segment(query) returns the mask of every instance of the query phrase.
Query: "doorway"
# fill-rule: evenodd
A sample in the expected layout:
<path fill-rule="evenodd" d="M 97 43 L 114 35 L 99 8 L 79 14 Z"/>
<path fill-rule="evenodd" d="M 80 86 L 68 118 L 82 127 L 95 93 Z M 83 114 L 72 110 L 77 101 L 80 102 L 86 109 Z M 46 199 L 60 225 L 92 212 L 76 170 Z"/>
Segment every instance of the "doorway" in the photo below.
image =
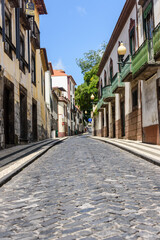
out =
<path fill-rule="evenodd" d="M 28 129 L 27 124 L 27 90 L 21 86 L 20 87 L 20 137 L 21 141 L 27 141 L 27 134 L 28 132 L 27 127 Z"/>
<path fill-rule="evenodd" d="M 32 127 L 33 141 L 37 141 L 37 104 L 36 100 L 32 99 Z"/>
<path fill-rule="evenodd" d="M 125 135 L 125 105 L 123 100 L 121 103 L 121 129 L 122 137 L 126 136 Z"/>
<path fill-rule="evenodd" d="M 112 106 L 112 115 L 113 129 L 113 138 L 115 138 L 115 134 L 116 136 L 115 131 L 115 106 Z"/>
<path fill-rule="evenodd" d="M 7 80 L 5 80 L 3 96 L 3 100 L 4 118 L 4 128 L 5 142 L 5 146 L 8 147 L 14 144 L 14 84 Z"/>

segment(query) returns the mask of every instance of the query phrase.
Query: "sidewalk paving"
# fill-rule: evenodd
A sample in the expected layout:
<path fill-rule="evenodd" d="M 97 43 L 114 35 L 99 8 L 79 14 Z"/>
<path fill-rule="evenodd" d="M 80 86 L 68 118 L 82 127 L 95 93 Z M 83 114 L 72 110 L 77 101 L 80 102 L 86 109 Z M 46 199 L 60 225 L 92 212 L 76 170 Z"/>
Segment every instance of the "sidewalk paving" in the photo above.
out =
<path fill-rule="evenodd" d="M 111 138 L 99 137 L 94 136 L 90 136 L 92 139 L 99 140 L 118 147 L 129 152 L 142 158 L 156 165 L 160 166 L 160 146 L 151 144 L 146 144 L 139 141 L 128 140 Z"/>
<path fill-rule="evenodd" d="M 24 145 L 20 145 L 16 146 L 6 149 L 0 151 L 0 186 L 1 186 L 8 181 L 19 172 L 41 156 L 45 153 L 51 148 L 55 145 L 62 142 L 62 141 L 67 139 L 67 137 L 63 137 L 65 138 L 57 139 L 48 139 L 41 141 Z"/>

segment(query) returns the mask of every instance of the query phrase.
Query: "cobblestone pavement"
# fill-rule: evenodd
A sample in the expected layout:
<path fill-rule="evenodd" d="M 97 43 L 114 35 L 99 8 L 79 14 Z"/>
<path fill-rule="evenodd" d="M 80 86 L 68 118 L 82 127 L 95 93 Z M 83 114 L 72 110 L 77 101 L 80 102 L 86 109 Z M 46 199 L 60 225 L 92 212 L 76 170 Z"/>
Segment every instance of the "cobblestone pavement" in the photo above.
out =
<path fill-rule="evenodd" d="M 113 146 L 81 136 L 82 137 L 72 137 L 66 141 L 50 150 L 38 160 L 25 169 L 0 189 L 0 240 L 6 240 L 13 239 L 15 240 L 54 239 L 67 240 L 80 239 L 87 240 L 102 239 L 117 240 L 128 239 L 149 240 L 160 239 L 160 168 Z"/>

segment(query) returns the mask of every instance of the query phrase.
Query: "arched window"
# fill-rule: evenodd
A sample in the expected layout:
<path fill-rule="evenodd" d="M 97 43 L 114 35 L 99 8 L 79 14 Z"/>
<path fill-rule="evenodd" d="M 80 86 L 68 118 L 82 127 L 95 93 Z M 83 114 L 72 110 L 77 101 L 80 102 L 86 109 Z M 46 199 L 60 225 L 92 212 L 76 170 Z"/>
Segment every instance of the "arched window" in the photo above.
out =
<path fill-rule="evenodd" d="M 104 86 L 108 85 L 107 84 L 107 79 L 106 70 L 104 70 Z"/>
<path fill-rule="evenodd" d="M 118 67 L 120 74 L 121 72 L 121 63 L 120 65 L 121 59 L 121 57 L 118 53 L 118 64 L 119 62 Z M 121 42 L 119 40 L 118 45 L 119 48 Z"/>
<path fill-rule="evenodd" d="M 113 61 L 114 60 L 110 59 L 110 80 L 112 83 L 113 75 Z"/>
<path fill-rule="evenodd" d="M 101 97 L 102 95 L 102 78 L 101 80 Z"/>
<path fill-rule="evenodd" d="M 129 39 L 130 53 L 132 56 L 135 52 L 136 44 L 135 29 L 135 19 L 134 21 L 131 17 L 130 21 L 129 34 Z"/>

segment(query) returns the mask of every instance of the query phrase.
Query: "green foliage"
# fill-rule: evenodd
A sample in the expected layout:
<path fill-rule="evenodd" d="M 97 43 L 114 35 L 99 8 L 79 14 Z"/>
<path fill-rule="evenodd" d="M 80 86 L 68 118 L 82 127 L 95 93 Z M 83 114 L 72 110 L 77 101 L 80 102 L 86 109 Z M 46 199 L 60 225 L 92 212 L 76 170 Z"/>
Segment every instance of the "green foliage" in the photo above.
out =
<path fill-rule="evenodd" d="M 80 109 L 83 111 L 88 110 L 86 111 L 90 112 L 92 108 L 92 103 L 93 103 L 90 98 L 92 94 L 95 96 L 94 103 L 98 102 L 98 91 L 97 86 L 99 78 L 98 78 L 97 74 L 99 66 L 100 61 L 106 47 L 106 43 L 104 43 L 101 45 L 101 49 L 97 50 L 98 51 L 92 50 L 91 49 L 88 53 L 84 53 L 84 58 L 76 59 L 76 61 L 82 72 L 84 76 L 84 83 L 77 87 L 76 91 L 75 92 L 75 99 L 76 105 L 80 106 Z"/>

